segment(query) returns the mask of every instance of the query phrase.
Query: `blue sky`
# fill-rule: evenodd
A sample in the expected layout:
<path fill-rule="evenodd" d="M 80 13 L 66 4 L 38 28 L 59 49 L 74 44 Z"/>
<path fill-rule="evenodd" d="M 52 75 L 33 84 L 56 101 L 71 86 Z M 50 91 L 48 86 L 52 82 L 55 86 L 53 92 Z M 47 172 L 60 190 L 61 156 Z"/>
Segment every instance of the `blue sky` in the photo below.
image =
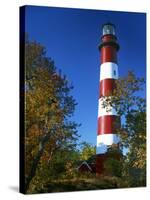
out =
<path fill-rule="evenodd" d="M 128 70 L 133 70 L 137 76 L 144 77 L 146 76 L 146 16 L 144 13 L 140 13 L 105 11 L 96 10 L 76 9 L 58 8 L 46 7 L 28 6 L 26 9 L 26 19 L 25 30 L 28 32 L 30 40 L 35 40 L 45 46 L 47 51 L 47 56 L 51 57 L 55 62 L 56 67 L 62 71 L 73 84 L 74 88 L 72 94 L 78 103 L 73 119 L 77 122 L 83 124 L 79 129 L 79 133 L 81 136 L 80 140 L 89 142 L 96 145 L 97 127 L 98 100 L 99 92 L 99 70 L 100 63 L 98 45 L 100 41 L 102 24 L 109 22 L 114 23 L 116 27 L 116 33 L 120 46 L 120 50 L 118 53 L 119 76 L 123 76 L 127 74 Z"/>

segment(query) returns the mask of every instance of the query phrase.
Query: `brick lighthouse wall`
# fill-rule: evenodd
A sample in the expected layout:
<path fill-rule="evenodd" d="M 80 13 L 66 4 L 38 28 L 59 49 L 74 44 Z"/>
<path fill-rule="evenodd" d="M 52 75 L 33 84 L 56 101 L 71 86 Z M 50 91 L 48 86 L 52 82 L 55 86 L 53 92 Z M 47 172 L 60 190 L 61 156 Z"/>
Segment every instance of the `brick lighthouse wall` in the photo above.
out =
<path fill-rule="evenodd" d="M 116 145 L 120 144 L 119 143 L 119 137 L 116 132 L 117 132 L 118 125 L 120 120 L 120 118 L 114 108 L 110 106 L 106 108 L 103 107 L 103 98 L 101 97 L 111 97 L 115 88 L 115 83 L 118 78 L 118 74 L 117 55 L 117 50 L 119 49 L 119 45 L 118 45 L 116 40 L 116 36 L 112 34 L 107 34 L 102 36 L 101 40 L 100 49 L 100 58 L 101 62 L 100 69 L 100 80 L 99 93 L 98 114 L 98 120 L 97 139 L 97 143 L 96 170 L 96 174 L 100 174 L 104 173 L 104 162 L 106 161 L 107 157 L 107 153 L 108 147 L 110 147 L 115 144 Z"/>

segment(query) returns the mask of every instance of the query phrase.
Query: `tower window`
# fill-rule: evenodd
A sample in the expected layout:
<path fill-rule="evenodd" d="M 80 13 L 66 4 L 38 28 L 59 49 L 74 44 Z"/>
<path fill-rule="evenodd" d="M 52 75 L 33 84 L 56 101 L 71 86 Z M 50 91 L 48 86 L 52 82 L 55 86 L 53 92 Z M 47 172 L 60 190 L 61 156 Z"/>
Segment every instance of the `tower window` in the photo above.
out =
<path fill-rule="evenodd" d="M 116 76 L 116 70 L 114 70 L 114 76 Z"/>

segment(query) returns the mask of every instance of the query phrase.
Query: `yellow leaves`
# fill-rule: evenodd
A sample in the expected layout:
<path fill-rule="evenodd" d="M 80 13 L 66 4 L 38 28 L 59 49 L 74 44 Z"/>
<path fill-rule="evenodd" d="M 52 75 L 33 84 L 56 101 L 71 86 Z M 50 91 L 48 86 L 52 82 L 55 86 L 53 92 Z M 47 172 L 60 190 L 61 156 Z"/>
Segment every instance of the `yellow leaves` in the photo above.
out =
<path fill-rule="evenodd" d="M 138 136 L 139 138 L 146 141 L 146 134 L 145 133 L 143 134 L 144 133 L 139 133 Z"/>
<path fill-rule="evenodd" d="M 66 162 L 65 168 L 66 172 L 66 175 L 71 176 L 72 175 L 74 171 L 74 167 L 72 162 L 71 161 L 67 161 L 69 162 Z"/>
<path fill-rule="evenodd" d="M 141 145 L 143 146 L 137 147 L 136 146 L 135 151 L 136 159 L 133 164 L 133 168 L 134 167 L 141 169 L 144 169 L 146 165 L 146 144 Z"/>
<path fill-rule="evenodd" d="M 26 77 L 25 84 L 25 149 L 26 177 L 30 177 L 29 181 L 28 185 L 34 190 L 36 190 L 33 185 L 36 184 L 39 188 L 39 182 L 43 188 L 43 186 L 40 182 L 49 179 L 48 173 L 52 176 L 54 171 L 56 173 L 61 173 L 62 170 L 60 164 L 65 168 L 65 163 L 64 161 L 68 155 L 63 154 L 63 159 L 62 156 L 62 151 L 61 154 L 57 161 L 56 154 L 59 154 L 60 148 L 61 147 L 65 148 L 69 151 L 75 140 L 74 137 L 78 137 L 75 131 L 77 125 L 75 124 L 72 126 L 67 118 L 73 113 L 75 104 L 73 97 L 69 96 L 69 93 L 72 88 L 67 84 L 65 77 L 61 77 L 61 73 L 57 73 L 54 64 L 51 59 L 46 57 L 45 53 L 43 51 L 43 47 L 36 43 L 29 42 L 26 46 L 26 58 L 25 65 L 26 70 L 25 75 Z M 51 159 L 54 161 L 56 157 L 57 165 L 50 165 L 49 162 Z M 68 162 L 66 167 L 69 171 L 71 165 Z M 63 164 L 61 161 L 62 158 Z"/>
<path fill-rule="evenodd" d="M 83 143 L 82 146 L 83 144 L 82 150 L 80 154 L 80 159 L 83 160 L 87 160 L 93 155 L 95 155 L 95 151 L 96 151 L 95 147 L 87 143 Z"/>
<path fill-rule="evenodd" d="M 39 70 L 40 72 L 40 78 L 38 79 L 33 81 L 35 86 L 33 90 L 26 91 L 25 102 L 25 109 L 26 119 L 31 122 L 34 121 L 41 121 L 45 120 L 45 116 L 47 116 L 49 112 L 53 113 L 52 112 L 57 110 L 58 108 L 58 104 L 55 98 L 54 92 L 54 88 L 52 84 L 50 84 L 48 71 L 47 71 L 43 68 Z M 50 100 L 53 99 L 53 102 L 49 104 L 48 101 Z M 37 73 L 37 77 L 39 76 Z M 44 71 L 41 71 L 42 70 Z"/>
<path fill-rule="evenodd" d="M 41 131 L 37 124 L 33 124 L 28 130 L 28 134 L 29 136 L 32 135 L 34 137 L 36 137 L 42 134 L 42 129 Z"/>

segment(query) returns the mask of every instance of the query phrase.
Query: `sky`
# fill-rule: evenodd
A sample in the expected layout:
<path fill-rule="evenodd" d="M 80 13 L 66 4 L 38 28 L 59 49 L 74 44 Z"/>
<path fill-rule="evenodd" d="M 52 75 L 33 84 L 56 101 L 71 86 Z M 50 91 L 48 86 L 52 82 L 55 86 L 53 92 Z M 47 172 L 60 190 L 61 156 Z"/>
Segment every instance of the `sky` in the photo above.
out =
<path fill-rule="evenodd" d="M 100 66 L 100 53 L 98 49 L 102 32 L 102 25 L 108 21 L 116 25 L 116 34 L 120 48 L 118 55 L 118 60 L 119 76 L 121 77 L 126 75 L 129 70 L 133 70 L 137 76 L 146 78 L 146 14 L 144 13 L 123 12 L 94 10 L 81 9 L 59 8 L 50 7 L 26 6 L 25 25 L 25 30 L 29 35 L 29 39 L 37 41 L 46 47 L 47 55 L 53 59 L 57 68 L 62 70 L 62 73 L 65 74 L 74 87 L 72 93 L 78 104 L 74 113 L 73 120 L 82 125 L 77 129 L 81 136 L 80 141 L 85 141 L 94 145 L 96 144 L 97 130 L 98 105 Z M 145 95 L 144 91 L 141 95 Z"/>

